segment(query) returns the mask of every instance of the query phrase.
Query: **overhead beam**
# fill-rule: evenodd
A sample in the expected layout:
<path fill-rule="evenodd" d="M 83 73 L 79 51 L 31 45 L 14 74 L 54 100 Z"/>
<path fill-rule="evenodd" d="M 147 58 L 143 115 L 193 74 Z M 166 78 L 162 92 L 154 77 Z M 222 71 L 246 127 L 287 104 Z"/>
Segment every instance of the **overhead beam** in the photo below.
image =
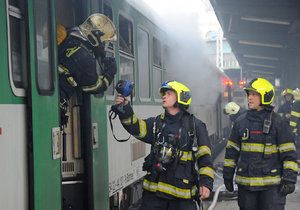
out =
<path fill-rule="evenodd" d="M 280 65 L 278 61 L 269 60 L 263 59 L 258 59 L 246 57 L 243 57 L 242 59 L 244 63 L 250 63 L 260 65 L 272 66 L 277 67 Z"/>
<path fill-rule="evenodd" d="M 284 20 L 300 20 L 299 3 L 295 2 L 292 4 L 285 4 L 283 0 L 277 3 L 277 4 L 272 1 L 260 1 L 260 3 L 252 1 L 230 0 L 220 0 L 215 2 L 215 7 L 214 5 L 216 11 L 224 14 L 228 14 L 240 16 L 247 16 L 265 18 L 274 18 Z M 287 1 L 285 0 L 285 2 L 289 2 Z"/>
<path fill-rule="evenodd" d="M 270 45 L 271 48 L 273 44 L 275 48 L 276 44 L 278 47 L 276 48 L 281 48 L 285 46 L 287 42 L 287 37 L 285 36 L 274 34 L 266 34 L 254 33 L 248 34 L 250 33 L 239 32 L 241 33 L 235 34 L 231 33 L 227 34 L 225 32 L 224 36 L 229 39 L 238 40 L 240 44 L 247 44 L 247 40 L 249 42 L 255 43 L 254 42 L 260 43 L 264 43 L 267 45 L 265 46 Z M 282 45 L 282 47 L 281 47 L 278 45 Z"/>
<path fill-rule="evenodd" d="M 271 57 L 282 58 L 282 53 L 283 55 L 284 51 L 283 49 L 273 49 L 264 47 L 250 46 L 248 45 L 247 47 L 246 45 L 240 46 L 237 42 L 235 43 L 231 42 L 233 48 L 235 49 L 236 53 L 241 54 L 247 54 L 260 56 L 265 57 Z"/>

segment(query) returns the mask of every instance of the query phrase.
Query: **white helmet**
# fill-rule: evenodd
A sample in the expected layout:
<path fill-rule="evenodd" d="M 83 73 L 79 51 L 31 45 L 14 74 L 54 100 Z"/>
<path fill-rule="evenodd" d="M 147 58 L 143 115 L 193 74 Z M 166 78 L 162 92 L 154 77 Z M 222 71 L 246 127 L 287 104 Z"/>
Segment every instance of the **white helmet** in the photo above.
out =
<path fill-rule="evenodd" d="M 95 14 L 90 15 L 79 27 L 82 33 L 93 46 L 96 47 L 100 45 L 99 41 L 100 42 L 109 41 L 115 41 L 117 40 L 116 29 L 114 24 L 108 17 L 104 15 L 99 13 L 95 13 Z"/>
<path fill-rule="evenodd" d="M 224 113 L 224 114 L 228 115 L 232 115 L 237 114 L 240 109 L 240 106 L 234 102 L 230 102 L 226 104 L 223 111 Z"/>
<path fill-rule="evenodd" d="M 300 89 L 298 88 L 296 88 L 296 89 L 292 91 L 293 97 L 294 95 L 294 100 L 299 101 L 300 99 Z"/>

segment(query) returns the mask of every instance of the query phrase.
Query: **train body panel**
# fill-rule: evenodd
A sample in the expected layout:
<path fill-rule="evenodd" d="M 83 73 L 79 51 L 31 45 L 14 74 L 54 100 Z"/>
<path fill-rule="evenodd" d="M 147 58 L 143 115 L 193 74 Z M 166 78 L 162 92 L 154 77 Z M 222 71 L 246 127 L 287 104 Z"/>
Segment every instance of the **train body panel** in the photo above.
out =
<path fill-rule="evenodd" d="M 27 210 L 28 204 L 28 173 L 27 155 L 26 130 L 26 120 L 25 115 L 26 109 L 25 105 L 20 104 L 12 105 L 7 104 L 7 105 L 0 104 L 0 147 L 1 161 L 0 168 L 1 166 L 0 195 L 0 208 L 3 209 L 12 210 L 16 209 L 21 210 Z"/>
<path fill-rule="evenodd" d="M 150 145 L 144 143 L 131 136 L 129 140 L 121 143 L 116 141 L 113 136 L 109 128 L 107 132 L 108 136 L 109 165 L 109 186 L 110 196 L 119 190 L 124 188 L 143 177 L 146 173 L 142 171 L 142 167 L 144 160 L 145 156 L 149 155 L 150 149 Z M 151 117 L 156 116 L 164 112 L 160 105 L 133 105 L 134 112 L 139 118 L 144 119 Z M 130 136 L 127 132 L 122 126 L 118 119 L 113 121 L 114 132 L 117 138 L 124 139 L 128 138 Z M 109 110 L 111 106 L 107 106 L 107 110 Z M 107 126 L 110 127 L 109 122 L 107 122 Z"/>

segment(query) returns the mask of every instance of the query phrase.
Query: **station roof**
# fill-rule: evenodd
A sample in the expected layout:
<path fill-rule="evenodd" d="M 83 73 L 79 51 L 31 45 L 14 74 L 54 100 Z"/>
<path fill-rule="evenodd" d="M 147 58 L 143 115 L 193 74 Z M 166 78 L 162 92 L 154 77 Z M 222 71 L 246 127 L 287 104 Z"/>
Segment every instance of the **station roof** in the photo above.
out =
<path fill-rule="evenodd" d="M 285 70 L 290 58 L 294 53 L 299 52 L 300 46 L 300 0 L 210 0 L 219 21 L 223 29 L 224 35 L 230 44 L 235 55 L 243 71 L 281 74 Z"/>

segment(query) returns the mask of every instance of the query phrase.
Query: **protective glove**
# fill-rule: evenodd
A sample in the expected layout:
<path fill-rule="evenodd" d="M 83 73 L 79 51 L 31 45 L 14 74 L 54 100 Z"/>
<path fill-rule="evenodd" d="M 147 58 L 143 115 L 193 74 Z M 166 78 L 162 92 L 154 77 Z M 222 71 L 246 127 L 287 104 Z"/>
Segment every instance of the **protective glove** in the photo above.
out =
<path fill-rule="evenodd" d="M 280 186 L 280 192 L 286 196 L 287 195 L 294 192 L 295 190 L 295 184 L 290 182 L 284 181 L 283 181 Z"/>
<path fill-rule="evenodd" d="M 93 50 L 94 54 L 96 58 L 101 58 L 102 61 L 105 57 L 106 55 L 105 49 L 105 45 L 103 43 L 99 43 L 101 44 L 97 47 L 94 47 Z"/>
<path fill-rule="evenodd" d="M 233 181 L 228 179 L 224 179 L 224 184 L 226 188 L 229 192 L 233 192 L 234 190 Z"/>
<path fill-rule="evenodd" d="M 110 80 L 113 80 L 114 76 L 115 75 L 117 71 L 117 67 L 116 63 L 115 58 L 109 57 L 105 57 L 102 62 L 103 62 L 104 66 L 104 75 L 109 77 Z"/>

